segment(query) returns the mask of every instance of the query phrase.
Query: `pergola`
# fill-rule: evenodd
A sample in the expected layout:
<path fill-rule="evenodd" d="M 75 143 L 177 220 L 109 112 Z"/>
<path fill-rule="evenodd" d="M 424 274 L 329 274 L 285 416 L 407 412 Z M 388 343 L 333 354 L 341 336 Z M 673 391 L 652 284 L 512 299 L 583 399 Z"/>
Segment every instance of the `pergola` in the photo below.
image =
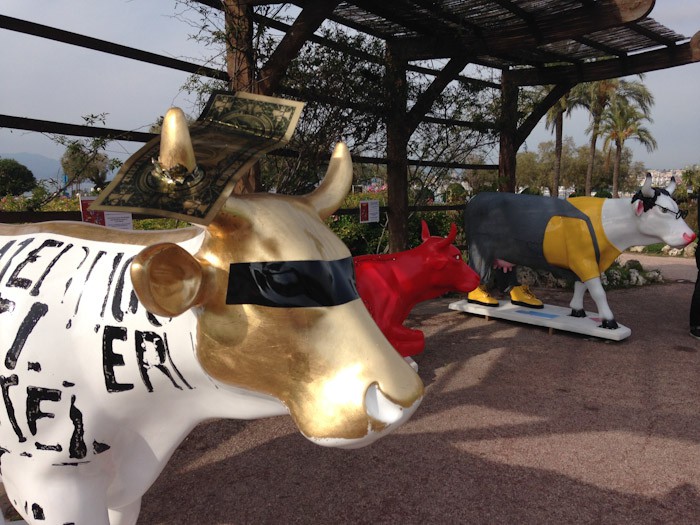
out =
<path fill-rule="evenodd" d="M 385 57 L 365 57 L 385 64 L 385 82 L 393 94 L 386 112 L 386 151 L 390 244 L 390 251 L 404 250 L 407 244 L 408 192 L 408 140 L 422 121 L 432 119 L 429 112 L 436 98 L 452 81 L 483 82 L 462 75 L 468 64 L 484 65 L 500 73 L 500 82 L 486 83 L 501 90 L 500 114 L 497 119 L 500 144 L 498 169 L 503 190 L 514 191 L 516 152 L 539 121 L 553 105 L 577 83 L 614 78 L 683 65 L 700 60 L 700 31 L 688 39 L 651 19 L 655 0 L 302 0 L 291 2 L 301 10 L 290 26 L 255 14 L 253 7 L 281 3 L 268 0 L 198 0 L 202 4 L 226 11 L 227 20 L 241 30 L 235 50 L 230 51 L 226 72 L 219 71 L 0 15 L 0 27 L 187 71 L 228 80 L 232 89 L 253 91 L 271 95 L 278 94 L 288 66 L 307 40 L 330 46 L 338 45 L 314 34 L 326 19 L 385 41 Z M 265 23 L 285 34 L 257 77 L 252 75 L 253 68 L 246 44 L 254 23 Z M 521 86 L 549 86 L 549 92 L 525 119 L 517 120 L 517 100 Z M 409 109 L 407 97 L 407 74 L 410 70 L 430 74 L 434 79 Z M 56 132 L 56 124 L 0 115 L 0 126 Z M 429 69 L 417 65 L 426 60 L 436 60 L 445 65 L 440 69 Z M 341 49 L 348 53 L 358 53 L 352 49 Z"/>

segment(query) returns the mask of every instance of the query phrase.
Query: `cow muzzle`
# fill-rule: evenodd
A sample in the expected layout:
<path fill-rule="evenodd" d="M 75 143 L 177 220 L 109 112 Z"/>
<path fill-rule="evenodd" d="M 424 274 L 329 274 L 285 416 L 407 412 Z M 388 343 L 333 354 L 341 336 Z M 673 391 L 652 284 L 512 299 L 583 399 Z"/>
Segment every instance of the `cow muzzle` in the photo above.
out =
<path fill-rule="evenodd" d="M 404 407 L 394 402 L 383 393 L 377 384 L 373 383 L 367 390 L 364 397 L 364 404 L 367 417 L 372 421 L 376 422 L 374 425 L 368 422 L 367 434 L 360 438 L 317 438 L 306 436 L 309 440 L 318 445 L 336 448 L 353 449 L 364 447 L 386 435 L 405 423 L 414 413 L 422 401 L 422 397 L 418 397 L 410 407 Z M 375 429 L 382 426 L 381 430 Z"/>

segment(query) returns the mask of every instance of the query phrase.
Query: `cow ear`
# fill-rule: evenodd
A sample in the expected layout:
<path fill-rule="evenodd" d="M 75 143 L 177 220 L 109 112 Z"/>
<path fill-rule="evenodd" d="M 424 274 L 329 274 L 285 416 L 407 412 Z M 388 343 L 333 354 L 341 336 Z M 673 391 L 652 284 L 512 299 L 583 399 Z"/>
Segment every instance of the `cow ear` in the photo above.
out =
<path fill-rule="evenodd" d="M 644 211 L 644 204 L 641 199 L 636 201 L 633 205 L 634 207 L 634 211 L 636 215 L 637 216 L 641 216 Z"/>
<path fill-rule="evenodd" d="M 192 307 L 198 305 L 201 295 L 204 272 L 198 260 L 178 245 L 171 243 L 160 243 L 148 247 L 141 251 L 133 260 L 130 271 L 134 289 L 140 301 L 148 311 L 159 316 L 170 317 L 177 316 Z"/>

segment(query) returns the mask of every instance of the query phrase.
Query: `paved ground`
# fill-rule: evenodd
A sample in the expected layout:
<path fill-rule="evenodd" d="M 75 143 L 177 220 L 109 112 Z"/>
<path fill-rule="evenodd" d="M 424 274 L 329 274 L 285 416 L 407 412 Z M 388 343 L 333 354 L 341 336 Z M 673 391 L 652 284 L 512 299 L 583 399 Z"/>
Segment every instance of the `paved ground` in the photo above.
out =
<path fill-rule="evenodd" d="M 362 450 L 346 451 L 317 447 L 300 436 L 287 416 L 250 422 L 216 421 L 200 425 L 176 452 L 169 465 L 145 497 L 139 524 L 359 524 L 363 523 L 574 524 L 697 524 L 700 514 L 700 342 L 688 336 L 687 317 L 696 271 L 693 260 L 657 260 L 669 283 L 609 292 L 609 302 L 618 319 L 633 330 L 630 339 L 617 343 L 563 333 L 548 335 L 546 330 L 449 311 L 446 305 L 460 297 L 444 298 L 417 306 L 409 323 L 426 331 L 427 349 L 417 359 L 427 395 L 414 417 L 395 433 Z M 567 291 L 537 290 L 547 303 L 566 305 L 571 297 Z"/>

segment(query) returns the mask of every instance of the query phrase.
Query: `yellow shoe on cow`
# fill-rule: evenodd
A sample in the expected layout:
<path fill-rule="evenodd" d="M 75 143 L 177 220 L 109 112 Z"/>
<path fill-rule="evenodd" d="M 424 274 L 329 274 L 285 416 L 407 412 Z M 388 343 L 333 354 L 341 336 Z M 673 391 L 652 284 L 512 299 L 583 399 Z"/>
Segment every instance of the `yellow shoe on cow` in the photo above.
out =
<path fill-rule="evenodd" d="M 543 308 L 543 304 L 530 290 L 528 286 L 524 285 L 514 286 L 510 291 L 511 303 L 516 305 L 539 309 Z"/>
<path fill-rule="evenodd" d="M 490 295 L 490 294 L 483 285 L 479 285 L 476 289 L 468 293 L 467 298 L 468 302 L 477 304 L 485 306 L 498 307 L 499 303 L 497 299 Z"/>

